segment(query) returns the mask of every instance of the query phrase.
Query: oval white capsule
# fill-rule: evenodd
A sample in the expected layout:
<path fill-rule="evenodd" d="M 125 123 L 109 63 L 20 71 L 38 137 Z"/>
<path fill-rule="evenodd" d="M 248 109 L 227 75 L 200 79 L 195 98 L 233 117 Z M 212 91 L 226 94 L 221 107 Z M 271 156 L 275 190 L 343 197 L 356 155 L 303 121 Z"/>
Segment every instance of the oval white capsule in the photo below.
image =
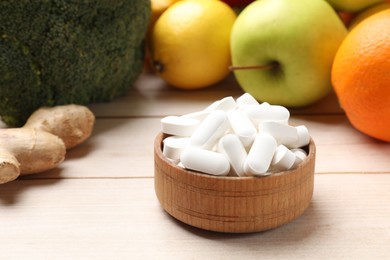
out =
<path fill-rule="evenodd" d="M 285 107 L 277 105 L 271 105 L 267 103 L 263 103 L 259 106 L 250 105 L 250 106 L 244 108 L 244 111 L 250 118 L 254 123 L 254 124 L 258 124 L 262 122 L 271 121 L 278 122 L 284 124 L 288 124 L 290 113 Z"/>
<path fill-rule="evenodd" d="M 277 146 L 276 140 L 270 135 L 266 133 L 261 133 L 257 135 L 257 136 L 249 152 L 246 160 L 244 164 L 244 170 L 247 175 L 255 175 L 259 176 L 270 175 L 267 172 L 269 168 L 275 151 Z"/>
<path fill-rule="evenodd" d="M 183 115 L 181 117 L 193 118 L 194 119 L 199 120 L 199 122 L 201 122 L 211 113 L 206 111 L 202 110 L 204 111 L 199 111 Z"/>
<path fill-rule="evenodd" d="M 229 123 L 225 112 L 221 110 L 217 110 L 210 113 L 202 122 L 199 126 L 190 137 L 190 145 L 200 147 L 206 149 L 212 149 L 214 146 L 229 128 Z"/>
<path fill-rule="evenodd" d="M 257 131 L 255 127 L 252 123 L 244 114 L 237 110 L 230 110 L 227 112 L 227 116 L 234 133 L 238 136 L 244 147 L 249 147 L 253 142 L 257 134 Z"/>
<path fill-rule="evenodd" d="M 308 130 L 306 126 L 302 125 L 295 127 L 297 131 L 298 138 L 297 142 L 296 147 L 302 147 L 308 145 L 310 142 L 310 135 Z"/>
<path fill-rule="evenodd" d="M 290 150 L 295 154 L 296 158 L 296 159 L 293 166 L 291 167 L 294 168 L 298 166 L 298 165 L 304 161 L 307 156 L 307 155 L 306 151 L 300 148 L 297 148 Z"/>
<path fill-rule="evenodd" d="M 218 146 L 218 152 L 226 154 L 229 159 L 230 164 L 233 171 L 234 171 L 234 175 L 241 176 L 245 176 L 244 168 L 244 163 L 246 159 L 247 155 L 247 153 L 245 149 L 238 136 L 237 136 L 233 134 L 227 134 L 220 139 Z"/>
<path fill-rule="evenodd" d="M 276 150 L 271 163 L 271 168 L 272 166 L 273 171 L 281 171 L 288 170 L 293 167 L 294 164 L 296 160 L 296 155 L 284 145 L 279 145 Z"/>
<path fill-rule="evenodd" d="M 290 148 L 295 148 L 298 141 L 298 135 L 297 130 L 295 127 L 281 123 L 272 121 L 267 121 L 259 124 L 259 132 L 262 132 L 267 133 L 273 136 L 276 140 L 278 144 L 282 144 Z"/>
<path fill-rule="evenodd" d="M 181 152 L 188 146 L 189 142 L 189 137 L 169 136 L 163 140 L 163 154 L 168 158 L 172 160 L 176 161 L 180 159 Z"/>
<path fill-rule="evenodd" d="M 237 106 L 240 107 L 248 105 L 259 105 L 259 103 L 252 95 L 248 93 L 245 93 L 241 95 L 241 96 L 236 99 Z"/>
<path fill-rule="evenodd" d="M 181 136 L 191 136 L 195 130 L 198 126 L 200 122 L 199 120 L 187 117 L 175 116 L 168 116 L 161 119 L 162 132 L 167 134 Z"/>
<path fill-rule="evenodd" d="M 224 176 L 228 174 L 230 170 L 230 164 L 228 159 L 226 155 L 219 153 L 195 147 L 189 147 L 183 151 L 180 158 L 181 164 L 187 169 L 188 169 L 208 174 L 213 175 Z"/>
<path fill-rule="evenodd" d="M 233 109 L 235 109 L 237 106 L 236 102 L 233 97 L 229 96 L 214 102 L 204 110 L 207 112 L 211 112 L 216 110 L 220 110 L 227 111 Z"/>

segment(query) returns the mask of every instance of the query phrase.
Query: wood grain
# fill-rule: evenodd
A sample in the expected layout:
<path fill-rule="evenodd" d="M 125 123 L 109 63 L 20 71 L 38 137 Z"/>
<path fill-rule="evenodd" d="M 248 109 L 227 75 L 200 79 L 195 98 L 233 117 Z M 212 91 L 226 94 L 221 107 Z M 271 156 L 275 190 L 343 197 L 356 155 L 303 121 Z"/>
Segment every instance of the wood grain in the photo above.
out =
<path fill-rule="evenodd" d="M 91 138 L 85 143 L 67 152 L 65 161 L 57 168 L 41 174 L 27 176 L 27 178 L 97 178 L 136 177 L 153 177 L 154 170 L 153 161 L 153 147 L 154 139 L 160 130 L 160 117 L 154 118 L 142 118 L 98 118 Z M 293 124 L 298 125 L 302 124 L 307 126 L 317 146 L 317 154 L 315 172 L 323 174 L 330 173 L 375 173 L 388 172 L 390 168 L 390 145 L 367 137 L 353 129 L 347 121 L 344 115 L 308 115 L 304 116 L 293 116 L 291 120 Z"/>
<path fill-rule="evenodd" d="M 180 115 L 205 109 L 208 105 L 217 100 L 229 96 L 236 98 L 244 93 L 232 76 L 228 78 L 216 85 L 202 90 L 185 91 L 176 89 L 167 85 L 160 79 L 153 76 L 142 75 L 135 86 L 128 91 L 127 95 L 116 99 L 115 102 L 107 103 L 92 104 L 90 107 L 97 117 L 137 117 L 141 116 L 146 117 L 160 117 L 170 115 Z M 292 115 L 343 114 L 336 97 L 334 93 L 330 93 L 327 97 L 310 106 L 299 108 L 289 108 Z"/>
<path fill-rule="evenodd" d="M 288 224 L 266 232 L 247 234 L 226 234 L 201 230 L 178 222 L 163 211 L 154 192 L 154 182 L 152 178 L 130 179 L 97 179 L 21 180 L 1 186 L 0 199 L 1 212 L 0 217 L 0 259 L 175 259 L 342 259 L 385 259 L 389 258 L 390 225 L 388 219 L 390 208 L 388 201 L 390 194 L 390 174 L 367 175 L 363 174 L 328 174 L 316 176 L 312 202 L 302 216 Z"/>
<path fill-rule="evenodd" d="M 112 102 L 90 105 L 97 118 L 93 134 L 86 143 L 69 151 L 64 162 L 58 168 L 41 174 L 33 175 L 0 186 L 0 259 L 190 259 L 390 259 L 389 245 L 390 239 L 390 203 L 390 145 L 367 137 L 355 130 L 349 123 L 339 106 L 334 93 L 312 106 L 299 109 L 292 109 L 292 124 L 305 124 L 316 144 L 316 159 L 313 197 L 308 207 L 301 216 L 288 224 L 268 231 L 249 234 L 230 234 L 207 231 L 190 226 L 176 220 L 164 211 L 155 195 L 153 148 L 154 139 L 160 130 L 160 120 L 163 116 L 193 112 L 204 108 L 216 99 L 231 95 L 236 97 L 243 93 L 239 88 L 232 77 L 209 89 L 186 92 L 171 88 L 158 78 L 148 75 L 142 75 L 134 87 L 124 96 Z"/>

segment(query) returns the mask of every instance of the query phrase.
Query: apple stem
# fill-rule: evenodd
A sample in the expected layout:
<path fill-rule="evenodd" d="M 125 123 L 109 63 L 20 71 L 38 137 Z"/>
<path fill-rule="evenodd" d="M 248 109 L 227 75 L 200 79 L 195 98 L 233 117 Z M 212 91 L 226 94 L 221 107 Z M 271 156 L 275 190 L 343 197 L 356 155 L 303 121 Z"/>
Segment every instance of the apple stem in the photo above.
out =
<path fill-rule="evenodd" d="M 259 69 L 271 69 L 275 67 L 277 65 L 274 63 L 270 63 L 272 64 L 264 65 L 255 65 L 233 66 L 229 66 L 229 70 L 233 71 L 236 70 L 242 70 Z"/>

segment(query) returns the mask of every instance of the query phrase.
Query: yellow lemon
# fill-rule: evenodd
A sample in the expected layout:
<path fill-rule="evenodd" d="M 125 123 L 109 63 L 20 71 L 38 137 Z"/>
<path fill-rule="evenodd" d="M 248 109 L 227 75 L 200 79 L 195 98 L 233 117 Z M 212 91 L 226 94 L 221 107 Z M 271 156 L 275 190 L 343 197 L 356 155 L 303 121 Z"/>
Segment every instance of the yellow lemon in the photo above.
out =
<path fill-rule="evenodd" d="M 151 7 L 152 11 L 151 24 L 154 24 L 161 14 L 166 11 L 166 9 L 179 0 L 151 0 Z"/>
<path fill-rule="evenodd" d="M 216 0 L 185 0 L 177 2 L 168 8 L 159 18 L 154 25 L 151 37 L 151 52 L 152 60 L 156 73 L 172 86 L 183 89 L 195 89 L 207 87 L 214 84 L 223 79 L 229 74 L 229 66 L 231 61 L 230 54 L 230 35 L 233 24 L 236 18 L 235 12 L 226 3 Z"/>

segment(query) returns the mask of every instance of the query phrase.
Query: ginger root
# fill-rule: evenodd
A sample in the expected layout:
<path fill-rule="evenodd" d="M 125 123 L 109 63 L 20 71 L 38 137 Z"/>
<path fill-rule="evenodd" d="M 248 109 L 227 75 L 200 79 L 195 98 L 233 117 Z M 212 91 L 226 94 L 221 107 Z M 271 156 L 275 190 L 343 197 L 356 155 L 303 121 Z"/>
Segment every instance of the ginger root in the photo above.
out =
<path fill-rule="evenodd" d="M 37 173 L 52 169 L 62 162 L 65 158 L 66 150 L 74 147 L 82 143 L 91 135 L 95 120 L 93 113 L 86 107 L 78 105 L 65 105 L 48 108 L 41 108 L 34 112 L 29 118 L 24 126 L 20 128 L 16 128 L 0 129 L 0 184 L 12 181 L 21 175 Z"/>

